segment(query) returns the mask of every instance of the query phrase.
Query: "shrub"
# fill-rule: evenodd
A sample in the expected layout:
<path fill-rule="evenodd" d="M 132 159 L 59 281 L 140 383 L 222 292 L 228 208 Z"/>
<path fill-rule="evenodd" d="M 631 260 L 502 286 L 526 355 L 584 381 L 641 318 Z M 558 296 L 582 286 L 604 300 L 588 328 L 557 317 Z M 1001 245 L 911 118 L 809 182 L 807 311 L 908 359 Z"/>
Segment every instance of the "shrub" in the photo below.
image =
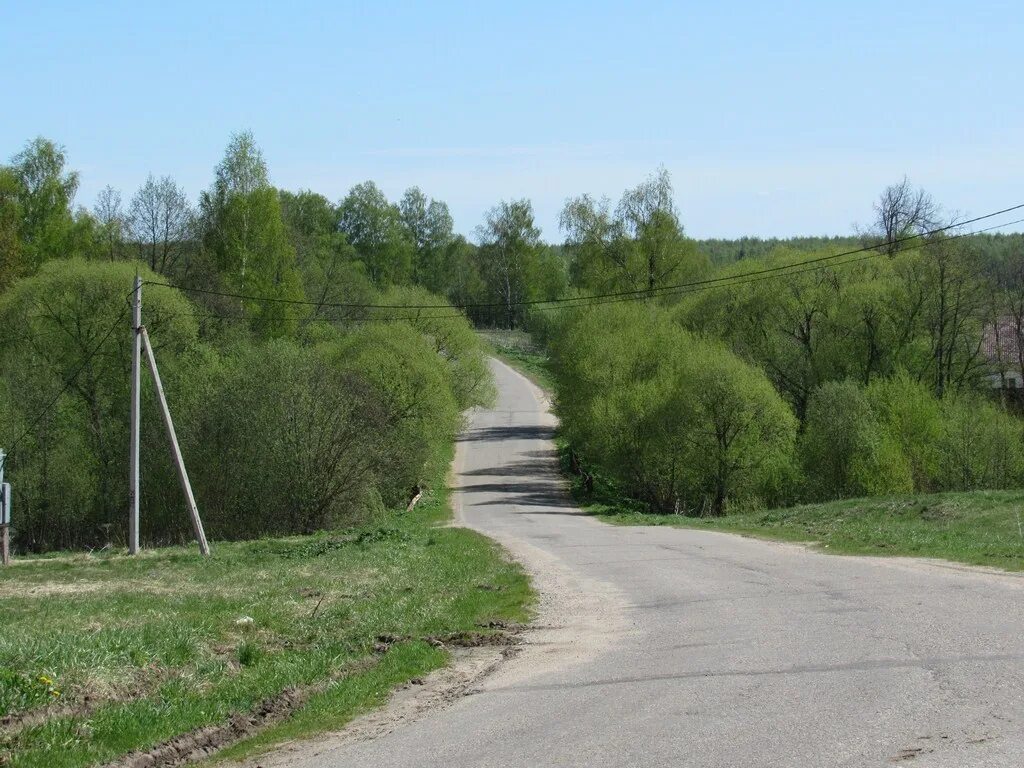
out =
<path fill-rule="evenodd" d="M 891 435 L 883 431 L 870 430 L 860 435 L 861 442 L 857 450 L 851 458 L 849 495 L 858 496 L 893 495 L 914 492 L 915 488 L 912 467 L 899 442 Z"/>
<path fill-rule="evenodd" d="M 945 489 L 971 490 L 985 488 L 1006 488 L 1018 485 L 1024 472 L 1024 456 L 1022 452 L 1022 425 L 1018 419 L 977 396 L 966 395 L 945 400 L 942 405 L 943 420 L 941 436 L 938 445 L 938 485 Z"/>
<path fill-rule="evenodd" d="M 666 312 L 652 307 L 622 306 L 579 313 L 571 319 L 554 340 L 558 410 L 569 441 L 589 459 L 624 484 L 627 490 L 658 509 L 710 510 L 711 514 L 723 514 L 729 501 L 756 497 L 774 500 L 787 493 L 793 476 L 792 460 L 796 428 L 795 417 L 762 373 L 719 345 L 698 339 L 673 325 Z"/>
<path fill-rule="evenodd" d="M 306 324 L 301 339 L 255 340 L 272 334 L 233 325 L 215 336 L 216 345 L 200 343 L 194 306 L 173 288 L 144 288 L 144 321 L 152 339 L 186 463 L 208 536 L 223 539 L 306 532 L 348 524 L 384 504 L 405 503 L 416 485 L 443 472 L 462 408 L 485 402 L 492 391 L 490 373 L 476 337 L 462 317 L 424 315 L 406 322 L 370 324 L 348 332 L 322 321 Z M 135 264 L 68 261 L 46 263 L 35 276 L 21 280 L 0 296 L 0 327 L 19 329 L 0 338 L 0 446 L 29 431 L 6 467 L 16 492 L 16 547 L 33 550 L 103 545 L 125 540 L 131 336 L 127 300 L 135 275 Z M 149 544 L 188 541 L 191 532 L 149 375 L 142 373 L 142 539 Z M 48 403 L 86 360 L 84 368 L 51 409 Z M 413 290 L 393 300 L 437 301 Z"/>
<path fill-rule="evenodd" d="M 448 459 L 448 449 L 459 427 L 459 409 L 453 389 L 452 371 L 426 338 L 409 325 L 398 322 L 370 324 L 354 332 L 344 340 L 332 361 L 337 372 L 359 375 L 372 386 L 380 399 L 383 416 L 378 432 L 381 443 L 377 464 L 378 488 L 385 502 L 390 504 L 408 499 L 412 487 L 442 472 Z"/>
<path fill-rule="evenodd" d="M 864 495 L 887 495 L 938 490 L 966 490 L 1014 487 L 1024 475 L 1024 435 L 1020 421 L 977 395 L 963 395 L 938 401 L 927 388 L 909 379 L 905 374 L 877 381 L 865 388 L 848 381 L 823 385 L 812 395 L 800 448 L 810 498 L 825 499 Z"/>
<path fill-rule="evenodd" d="M 709 500 L 711 514 L 725 513 L 727 500 L 761 499 L 773 504 L 788 492 L 793 476 L 793 455 L 797 424 L 793 413 L 761 371 L 744 362 L 717 344 L 692 340 L 676 349 L 681 358 L 675 377 L 675 385 L 667 412 L 677 415 L 675 438 L 687 447 L 682 466 L 685 486 Z"/>
<path fill-rule="evenodd" d="M 906 373 L 900 373 L 890 378 L 873 380 L 866 388 L 865 392 L 880 429 L 895 443 L 909 468 L 913 489 L 922 492 L 934 490 L 938 486 L 939 460 L 937 445 L 942 433 L 942 414 L 939 402 L 926 385 L 911 379 Z"/>
<path fill-rule="evenodd" d="M 235 348 L 207 369 L 202 388 L 204 394 L 192 415 L 193 425 L 189 431 L 190 469 L 208 533 L 212 538 L 235 539 L 290 533 L 306 533 L 353 522 L 362 512 L 368 491 L 374 486 L 381 430 L 387 418 L 380 396 L 363 376 L 340 370 L 323 348 L 302 348 L 281 340 Z"/>
<path fill-rule="evenodd" d="M 862 388 L 850 381 L 824 383 L 810 396 L 802 435 L 799 442 L 799 455 L 806 478 L 806 493 L 810 499 L 824 500 L 859 494 L 853 475 L 854 461 L 863 454 L 865 439 L 877 428 L 871 408 Z"/>
<path fill-rule="evenodd" d="M 912 491 L 914 487 L 910 467 L 899 442 L 883 428 L 863 388 L 852 381 L 823 383 L 809 399 L 804 429 L 799 442 L 799 451 L 805 478 L 805 494 L 812 500 L 826 500 L 852 496 L 893 494 Z"/>
<path fill-rule="evenodd" d="M 422 288 L 414 287 L 396 287 L 388 291 L 382 298 L 383 303 L 398 305 L 439 305 L 438 308 L 425 309 L 421 311 L 401 310 L 402 314 L 408 318 L 405 322 L 425 337 L 435 352 L 449 366 L 451 385 L 456 402 L 460 410 L 493 402 L 495 395 L 491 373 L 480 340 L 467 319 L 453 308 L 446 300 Z"/>

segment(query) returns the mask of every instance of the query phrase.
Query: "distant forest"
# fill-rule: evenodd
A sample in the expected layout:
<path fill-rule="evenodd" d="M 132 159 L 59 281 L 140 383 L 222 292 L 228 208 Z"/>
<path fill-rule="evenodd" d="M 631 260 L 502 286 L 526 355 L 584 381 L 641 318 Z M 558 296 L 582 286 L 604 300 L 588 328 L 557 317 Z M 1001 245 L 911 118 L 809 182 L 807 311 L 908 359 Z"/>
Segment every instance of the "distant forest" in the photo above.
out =
<path fill-rule="evenodd" d="M 783 238 L 742 237 L 733 239 L 723 238 L 696 239 L 697 249 L 713 266 L 722 266 L 746 259 L 763 259 L 778 251 L 794 253 L 808 253 L 829 250 L 854 250 L 870 244 L 873 236 L 798 236 Z M 987 260 L 999 263 L 1004 262 L 1013 252 L 1019 252 L 1024 244 L 1024 234 L 1018 233 L 984 233 L 970 236 L 964 239 L 987 256 Z"/>

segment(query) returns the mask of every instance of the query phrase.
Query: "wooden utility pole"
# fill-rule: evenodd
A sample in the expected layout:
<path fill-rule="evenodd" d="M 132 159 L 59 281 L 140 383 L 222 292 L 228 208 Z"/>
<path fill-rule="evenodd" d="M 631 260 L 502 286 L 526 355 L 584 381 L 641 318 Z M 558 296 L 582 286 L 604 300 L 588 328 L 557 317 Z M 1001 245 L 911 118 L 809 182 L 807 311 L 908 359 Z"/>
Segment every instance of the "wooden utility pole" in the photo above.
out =
<path fill-rule="evenodd" d="M 200 550 L 203 555 L 209 555 L 210 551 L 178 442 L 171 415 L 167 403 L 152 347 L 145 326 L 142 326 L 140 335 L 146 351 L 149 368 L 153 377 L 154 383 L 170 444 L 172 456 L 187 504 L 195 537 L 199 545 Z"/>
<path fill-rule="evenodd" d="M 141 303 L 142 281 L 140 276 L 136 274 L 132 296 L 132 353 L 130 427 L 130 455 L 129 520 L 128 548 L 130 554 L 137 554 L 139 550 L 140 471 L 139 467 L 140 449 L 141 327 Z"/>

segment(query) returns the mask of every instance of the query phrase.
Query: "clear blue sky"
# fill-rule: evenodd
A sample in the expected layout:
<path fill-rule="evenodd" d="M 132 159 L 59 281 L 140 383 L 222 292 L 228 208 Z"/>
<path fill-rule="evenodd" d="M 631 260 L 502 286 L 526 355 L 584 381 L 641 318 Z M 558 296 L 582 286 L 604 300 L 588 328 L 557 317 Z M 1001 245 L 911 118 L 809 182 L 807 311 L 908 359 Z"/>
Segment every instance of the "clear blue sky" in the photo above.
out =
<path fill-rule="evenodd" d="M 248 2 L 100 3 L 0 0 L 0 70 L 3 74 L 0 160 L 40 133 L 63 144 L 82 179 L 78 202 L 90 206 L 97 191 L 110 183 L 128 198 L 149 172 L 172 175 L 194 197 L 207 186 L 231 131 L 251 129 L 264 151 L 276 186 L 313 189 L 337 201 L 353 183 L 372 178 L 393 198 L 413 183 L 450 204 L 458 230 L 470 234 L 486 209 L 502 198 L 530 197 L 546 239 L 558 241 L 557 215 L 565 197 L 585 192 L 614 198 L 663 163 L 673 175 L 684 224 L 694 237 L 845 233 L 868 217 L 879 189 L 907 174 L 949 208 L 973 215 L 1024 201 L 1024 9 L 1019 0 L 1000 2 L 726 2 L 624 3 L 581 2 L 453 3 Z"/>

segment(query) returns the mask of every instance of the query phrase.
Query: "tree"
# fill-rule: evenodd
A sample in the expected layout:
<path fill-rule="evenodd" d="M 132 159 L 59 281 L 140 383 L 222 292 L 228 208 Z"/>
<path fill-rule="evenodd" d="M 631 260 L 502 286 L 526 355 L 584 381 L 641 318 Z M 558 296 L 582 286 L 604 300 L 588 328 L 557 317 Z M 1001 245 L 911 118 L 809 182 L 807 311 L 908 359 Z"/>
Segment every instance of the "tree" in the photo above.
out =
<path fill-rule="evenodd" d="M 226 210 L 232 199 L 240 195 L 244 196 L 269 185 L 266 163 L 250 132 L 240 132 L 231 136 L 223 158 L 216 167 L 213 187 L 200 196 L 200 207 L 204 232 L 204 245 L 215 254 L 215 259 L 222 260 L 228 234 L 222 230 Z M 250 220 L 246 214 L 236 224 L 240 231 L 230 233 L 232 237 L 247 239 Z M 241 269 L 243 278 L 246 266 L 243 262 Z"/>
<path fill-rule="evenodd" d="M 296 253 L 296 265 L 302 276 L 306 296 L 315 303 L 310 319 L 347 320 L 364 316 L 360 310 L 331 308 L 326 305 L 334 303 L 363 304 L 372 303 L 373 288 L 345 235 L 337 229 L 337 210 L 324 196 L 308 191 L 293 193 L 282 190 L 279 194 L 282 213 L 289 239 Z"/>
<path fill-rule="evenodd" d="M 128 219 L 122 209 L 120 193 L 108 185 L 100 191 L 93 209 L 93 214 L 98 226 L 98 236 L 103 257 L 110 261 L 122 260 L 123 256 Z"/>
<path fill-rule="evenodd" d="M 265 162 L 250 133 L 233 134 L 222 160 L 216 168 L 214 186 L 201 197 L 201 218 L 204 248 L 209 252 L 222 280 L 238 294 L 256 297 L 238 300 L 242 315 L 247 318 L 251 329 L 264 337 L 270 338 L 293 334 L 303 313 L 290 302 L 301 302 L 304 298 L 302 279 L 296 267 L 296 252 L 289 239 L 282 215 L 279 193 L 269 184 Z"/>
<path fill-rule="evenodd" d="M 451 303 L 457 306 L 463 306 L 485 302 L 487 298 L 487 287 L 481 274 L 481 267 L 478 255 L 478 247 L 468 241 L 461 235 L 456 235 L 446 249 L 445 260 L 450 269 L 450 277 L 444 282 L 443 291 Z M 468 316 L 475 322 L 483 322 L 490 317 L 482 307 L 467 307 Z"/>
<path fill-rule="evenodd" d="M 106 527 L 115 524 L 114 535 L 120 530 L 127 498 L 127 475 L 123 470 L 128 448 L 128 416 L 130 369 L 129 333 L 108 333 L 112 327 L 126 328 L 125 299 L 135 274 L 134 265 L 72 259 L 47 262 L 35 275 L 19 280 L 0 297 L 0 327 L 20 329 L 16 336 L 0 335 L 0 386 L 11 398 L 0 421 L 0 444 L 8 445 L 19 434 L 28 430 L 9 467 L 16 492 L 19 512 L 19 547 L 35 550 L 110 543 Z M 180 374 L 193 364 L 197 327 L 191 304 L 177 291 L 161 288 L 146 295 L 146 327 L 161 358 L 161 372 L 170 398 L 175 402 Z M 164 436 L 155 429 L 146 432 L 153 448 L 144 452 L 147 505 L 169 495 L 174 504 L 177 499 Z M 148 386 L 143 401 L 145 423 L 156 425 L 160 419 Z M 51 400 L 70 380 L 71 384 L 51 407 Z M 143 268 L 143 278 L 154 279 L 158 276 Z"/>
<path fill-rule="evenodd" d="M 184 191 L 168 176 L 156 180 L 150 173 L 145 183 L 135 195 L 130 203 L 129 224 L 132 237 L 138 245 L 140 256 L 152 270 L 166 275 L 174 266 L 190 236 L 193 222 L 193 212 Z"/>
<path fill-rule="evenodd" d="M 559 222 L 567 237 L 566 244 L 573 258 L 572 275 L 578 285 L 600 290 L 619 290 L 650 291 L 698 274 L 707 268 L 707 259 L 698 252 L 695 244 L 685 237 L 673 199 L 673 189 L 669 172 L 663 168 L 635 188 L 624 193 L 613 213 L 607 199 L 597 201 L 586 195 L 567 201 Z"/>
<path fill-rule="evenodd" d="M 532 205 L 527 199 L 504 201 L 486 213 L 485 223 L 476 230 L 480 241 L 478 256 L 481 274 L 490 294 L 504 305 L 503 325 L 513 328 L 522 315 L 520 303 L 530 298 L 531 290 L 530 277 L 536 263 L 541 244 L 540 239 L 540 229 L 535 226 Z"/>
<path fill-rule="evenodd" d="M 243 312 L 249 319 L 252 330 L 265 337 L 278 337 L 294 333 L 298 326 L 300 310 L 288 303 L 304 299 L 300 275 L 295 265 L 295 250 L 288 241 L 282 216 L 278 194 L 272 187 L 262 187 L 247 193 L 236 193 L 229 197 L 219 225 L 223 240 L 219 254 L 221 271 L 240 294 L 259 297 L 259 299 L 241 299 Z"/>
<path fill-rule="evenodd" d="M 1002 489 L 1019 486 L 1024 472 L 1024 438 L 1021 421 L 977 394 L 946 398 L 942 403 L 943 421 L 938 450 L 939 455 L 937 480 L 940 487 L 950 490 Z"/>
<path fill-rule="evenodd" d="M 453 221 L 447 205 L 441 201 L 428 199 L 417 186 L 407 190 L 399 204 L 400 218 L 408 240 L 413 244 L 412 279 L 414 283 L 422 285 L 435 292 L 443 290 L 451 276 L 446 257 L 453 238 Z"/>
<path fill-rule="evenodd" d="M 1016 370 L 1024 379 L 1024 245 L 1020 245 L 990 262 L 988 321 L 993 340 L 994 353 L 1001 378 L 1010 370 Z M 1005 389 L 1005 377 L 1002 383 Z"/>
<path fill-rule="evenodd" d="M 902 365 L 920 380 L 926 381 L 937 397 L 971 386 L 985 371 L 985 362 L 982 356 L 982 328 L 987 315 L 988 293 L 976 252 L 966 243 L 939 234 L 928 237 L 924 247 L 896 255 L 893 264 L 896 280 L 888 310 L 897 329 Z"/>
<path fill-rule="evenodd" d="M 940 208 L 928 193 L 920 188 L 915 188 L 905 176 L 900 183 L 888 186 L 883 192 L 874 206 L 875 216 L 872 233 L 882 251 L 891 256 L 903 249 L 904 243 L 896 241 L 921 234 L 938 226 Z"/>
<path fill-rule="evenodd" d="M 683 298 L 675 313 L 685 327 L 694 332 L 721 339 L 738 355 L 762 367 L 777 388 L 787 398 L 802 423 L 811 392 L 822 382 L 837 375 L 829 366 L 838 360 L 842 364 L 847 356 L 835 354 L 829 343 L 835 339 L 833 318 L 840 293 L 841 278 L 834 269 L 824 268 L 818 271 L 786 276 L 786 280 L 765 280 L 718 287 Z M 804 256 L 782 250 L 757 267 L 783 267 L 802 262 Z M 749 263 L 737 262 L 721 271 L 720 277 L 743 273 L 751 267 Z"/>
<path fill-rule="evenodd" d="M 339 230 L 343 232 L 365 266 L 368 276 L 377 285 L 402 284 L 411 277 L 414 245 L 407 236 L 398 207 L 389 202 L 383 192 L 370 180 L 353 187 L 339 205 Z"/>
<path fill-rule="evenodd" d="M 27 270 L 32 273 L 45 261 L 54 257 L 71 257 L 73 219 L 71 207 L 79 183 L 78 174 L 65 170 L 66 156 L 63 147 L 39 136 L 27 144 L 23 150 L 12 158 L 12 168 L 18 184 L 17 198 L 21 219 L 19 227 L 23 261 Z"/>
<path fill-rule="evenodd" d="M 270 185 L 267 166 L 261 150 L 256 144 L 253 134 L 249 131 L 242 131 L 231 136 L 224 156 L 215 171 L 215 189 L 219 196 L 224 197 L 235 194 L 245 195 Z"/>
<path fill-rule="evenodd" d="M 622 224 L 625 234 L 633 239 L 639 256 L 638 276 L 644 287 L 651 291 L 678 271 L 683 257 L 682 249 L 683 243 L 682 232 L 674 202 L 670 175 L 666 169 L 662 168 L 647 180 L 623 195 L 615 212 Z"/>
<path fill-rule="evenodd" d="M 22 272 L 22 249 L 19 230 L 22 218 L 19 199 L 20 185 L 16 174 L 12 168 L 0 166 L 0 292 Z"/>

